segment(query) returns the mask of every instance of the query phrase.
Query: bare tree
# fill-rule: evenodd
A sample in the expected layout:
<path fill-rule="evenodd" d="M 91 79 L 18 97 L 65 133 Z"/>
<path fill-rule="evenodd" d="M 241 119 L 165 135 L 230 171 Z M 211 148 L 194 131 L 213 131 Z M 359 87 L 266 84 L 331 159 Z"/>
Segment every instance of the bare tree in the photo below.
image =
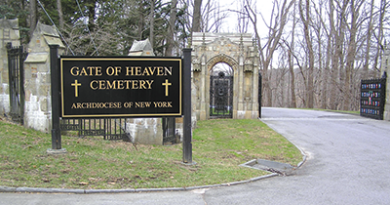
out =
<path fill-rule="evenodd" d="M 31 38 L 32 36 L 32 35 L 35 29 L 37 22 L 38 17 L 37 16 L 37 0 L 30 0 L 30 32 L 29 34 Z"/>
<path fill-rule="evenodd" d="M 366 79 L 367 77 L 369 67 L 370 59 L 371 41 L 373 28 L 374 26 L 373 20 L 374 16 L 374 8 L 375 0 L 371 0 L 370 10 L 369 17 L 369 21 L 367 26 L 367 30 L 366 47 L 365 56 L 365 60 L 363 68 L 363 78 Z"/>
<path fill-rule="evenodd" d="M 293 15 L 292 13 L 293 20 L 293 24 L 291 32 L 291 40 L 288 52 L 288 60 L 290 79 L 290 85 L 291 101 L 289 105 L 289 107 L 296 108 L 297 106 L 296 102 L 295 85 L 294 63 L 294 61 L 293 56 L 295 44 L 295 36 L 296 20 L 295 16 L 296 10 L 296 6 L 294 6 Z"/>
<path fill-rule="evenodd" d="M 62 10 L 62 7 L 61 0 L 57 0 L 56 2 L 57 4 L 57 8 L 59 19 L 59 27 L 61 30 L 64 29 L 64 18 Z"/>
<path fill-rule="evenodd" d="M 309 63 L 308 68 L 308 75 L 306 85 L 307 83 L 307 96 L 306 107 L 309 108 L 313 108 L 314 104 L 314 88 L 313 81 L 314 59 L 314 53 L 312 40 L 310 32 L 310 28 L 309 28 L 311 20 L 310 15 L 310 2 L 309 0 L 305 0 L 305 4 L 304 6 L 302 0 L 300 0 L 299 3 L 300 18 L 301 18 L 304 28 L 304 35 L 309 57 L 308 58 Z"/>
<path fill-rule="evenodd" d="M 150 23 L 150 27 L 149 40 L 152 47 L 154 46 L 154 24 L 155 22 L 154 17 L 155 1 L 156 0 L 150 0 L 150 6 L 151 4 L 150 13 L 150 18 L 149 16 Z"/>
<path fill-rule="evenodd" d="M 316 15 L 313 15 L 313 27 L 312 25 L 313 30 L 316 35 L 317 39 L 317 44 L 316 55 L 318 60 L 316 60 L 318 69 L 318 76 L 316 80 L 321 83 L 314 83 L 315 90 L 318 91 L 319 98 L 318 100 L 319 102 L 314 104 L 319 106 L 323 109 L 327 109 L 328 77 L 329 73 L 330 53 L 330 48 L 331 43 L 328 30 L 325 23 L 323 19 L 323 10 L 325 1 L 320 0 L 317 5 L 313 0 L 313 6 Z M 323 49 L 323 33 L 325 33 L 325 37 L 327 38 L 327 47 Z M 323 54 L 324 49 L 326 50 L 326 55 Z"/>
<path fill-rule="evenodd" d="M 262 40 L 257 26 L 258 24 L 257 13 L 251 8 L 254 8 L 250 5 L 248 0 L 246 0 L 247 4 L 245 7 L 246 12 L 254 28 L 255 34 L 257 40 L 259 51 L 260 58 L 262 69 L 262 75 L 264 79 L 263 83 L 263 87 L 265 91 L 264 97 L 266 98 L 265 106 L 272 106 L 272 93 L 270 85 L 270 79 L 269 70 L 273 55 L 278 46 L 279 46 L 280 40 L 287 22 L 287 18 L 290 8 L 294 5 L 295 0 L 284 0 L 282 1 L 276 0 L 273 2 L 273 6 L 270 23 L 265 22 L 268 28 L 268 35 L 265 39 L 265 45 L 263 48 Z"/>
<path fill-rule="evenodd" d="M 356 40 L 358 28 L 360 24 L 358 21 L 360 9 L 364 2 L 363 0 L 359 1 L 355 1 L 353 0 L 351 1 L 350 2 L 350 6 L 351 24 L 349 27 L 349 39 L 347 51 L 346 65 L 345 72 L 345 77 L 343 93 L 344 99 L 344 104 L 343 109 L 346 110 L 350 110 L 352 85 L 352 74 L 354 67 L 356 52 Z"/>
<path fill-rule="evenodd" d="M 206 32 L 219 32 L 222 24 L 223 20 L 227 18 L 228 14 L 225 9 L 220 7 L 220 2 L 218 1 L 206 0 L 208 1 L 202 6 L 203 8 L 201 12 L 202 19 L 201 24 L 201 31 Z"/>
<path fill-rule="evenodd" d="M 201 32 L 201 12 L 202 0 L 194 0 L 194 6 L 193 13 L 192 24 L 191 37 L 193 32 Z"/>
<path fill-rule="evenodd" d="M 246 14 L 245 7 L 246 4 L 250 5 L 253 3 L 250 1 L 246 1 L 248 2 L 247 4 L 245 0 L 241 1 L 237 1 L 237 6 L 239 9 L 239 11 L 236 11 L 237 15 L 238 24 L 237 25 L 237 29 L 239 33 L 246 33 L 248 30 L 248 24 L 249 22 L 247 18 L 248 18 Z"/>
<path fill-rule="evenodd" d="M 175 39 L 174 41 L 175 34 L 174 32 L 175 28 L 176 16 L 177 12 L 176 9 L 177 4 L 177 0 L 172 0 L 171 3 L 171 7 L 169 23 L 168 32 L 167 42 L 167 46 L 165 55 L 168 56 L 173 56 L 173 50 L 175 46 Z"/>
<path fill-rule="evenodd" d="M 387 0 L 381 0 L 379 11 L 379 25 L 377 30 L 376 39 L 376 52 L 374 62 L 374 69 L 379 70 L 381 69 L 379 67 L 378 69 L 379 62 L 381 58 L 382 51 L 384 50 L 386 46 L 384 42 L 384 25 L 385 17 L 387 12 L 388 6 L 389 8 L 390 2 Z"/>

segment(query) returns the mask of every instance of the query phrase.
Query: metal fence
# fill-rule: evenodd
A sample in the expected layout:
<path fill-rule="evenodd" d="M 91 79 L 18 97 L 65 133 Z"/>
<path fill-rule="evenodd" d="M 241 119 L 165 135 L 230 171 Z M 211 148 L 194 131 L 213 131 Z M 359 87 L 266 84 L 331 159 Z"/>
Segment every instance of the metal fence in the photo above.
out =
<path fill-rule="evenodd" d="M 23 46 L 17 47 L 12 47 L 12 43 L 7 43 L 8 64 L 9 78 L 9 84 L 10 106 L 10 115 L 13 121 L 23 124 L 24 110 L 24 103 L 25 99 L 24 94 L 24 72 L 23 63 L 27 56 L 27 53 L 23 51 Z"/>
<path fill-rule="evenodd" d="M 61 131 L 75 131 L 79 137 L 96 136 L 100 136 L 106 140 L 121 140 L 130 141 L 130 133 L 126 132 L 127 128 L 126 118 L 110 119 L 112 118 L 104 118 L 100 119 L 62 119 L 60 122 L 60 127 Z"/>

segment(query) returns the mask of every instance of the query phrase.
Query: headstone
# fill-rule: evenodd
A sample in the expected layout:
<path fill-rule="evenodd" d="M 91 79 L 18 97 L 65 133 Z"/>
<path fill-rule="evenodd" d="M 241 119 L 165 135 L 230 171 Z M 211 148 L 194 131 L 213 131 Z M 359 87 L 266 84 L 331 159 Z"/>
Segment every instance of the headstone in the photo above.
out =
<path fill-rule="evenodd" d="M 7 43 L 11 43 L 13 47 L 20 46 L 20 35 L 19 30 L 18 19 L 9 19 L 3 18 L 5 19 L 0 19 L 0 75 L 0 116 L 8 115 L 10 111 L 9 83 L 8 60 L 7 51 L 6 47 Z"/>
<path fill-rule="evenodd" d="M 30 127 L 40 131 L 49 132 L 51 129 L 51 84 L 50 61 L 50 50 L 49 45 L 59 45 L 59 55 L 63 54 L 65 47 L 56 29 L 52 26 L 45 25 L 39 22 L 38 22 L 30 42 L 28 45 L 28 56 L 25 62 L 25 82 L 24 86 L 25 92 L 25 106 L 24 123 L 26 127 Z"/>

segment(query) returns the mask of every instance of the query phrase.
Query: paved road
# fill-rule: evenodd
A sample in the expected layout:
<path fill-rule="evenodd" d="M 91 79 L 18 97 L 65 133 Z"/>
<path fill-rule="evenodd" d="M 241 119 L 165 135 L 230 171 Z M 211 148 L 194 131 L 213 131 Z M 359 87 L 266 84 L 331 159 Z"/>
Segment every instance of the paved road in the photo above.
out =
<path fill-rule="evenodd" d="M 282 177 L 274 177 L 250 183 L 235 186 L 176 192 L 112 194 L 38 194 L 0 193 L 0 204 L 76 204 L 80 205 L 91 204 L 97 205 L 102 204 L 184 204 L 188 205 L 243 204 L 343 204 L 390 204 L 390 122 L 386 121 L 371 120 L 357 116 L 326 112 L 275 108 L 263 108 L 263 116 L 262 120 L 275 130 L 284 136 L 306 153 L 308 159 L 304 165 L 290 176 Z"/>

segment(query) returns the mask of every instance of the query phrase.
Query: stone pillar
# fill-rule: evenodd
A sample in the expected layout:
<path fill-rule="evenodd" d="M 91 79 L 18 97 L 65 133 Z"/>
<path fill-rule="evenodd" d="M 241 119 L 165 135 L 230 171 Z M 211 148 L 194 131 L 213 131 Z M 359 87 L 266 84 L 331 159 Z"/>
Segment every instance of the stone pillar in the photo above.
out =
<path fill-rule="evenodd" d="M 59 45 L 59 56 L 63 53 L 65 47 L 62 42 L 59 35 L 54 27 L 42 24 L 38 22 L 30 42 L 28 45 L 28 55 L 24 65 L 25 73 L 25 81 L 24 85 L 25 93 L 25 102 L 24 125 L 31 128 L 45 132 L 50 132 L 51 128 L 51 84 L 50 61 L 50 50 L 49 45 Z"/>
<path fill-rule="evenodd" d="M 11 43 L 13 47 L 20 46 L 20 35 L 19 30 L 18 19 L 7 19 L 3 18 L 5 19 L 0 19 L 0 116 L 8 115 L 10 111 L 9 83 L 8 60 L 7 50 L 6 47 L 7 43 Z"/>
<path fill-rule="evenodd" d="M 207 115 L 207 111 L 208 105 L 206 105 L 206 95 L 209 95 L 206 90 L 207 84 L 206 86 L 207 78 L 206 80 L 207 76 L 209 79 L 209 75 L 207 75 L 208 68 L 206 66 L 206 56 L 202 55 L 201 60 L 201 72 L 199 92 L 200 92 L 200 120 L 206 120 L 208 116 Z M 204 49 L 205 51 L 205 48 Z"/>
<path fill-rule="evenodd" d="M 386 90 L 386 101 L 384 109 L 384 114 L 383 119 L 389 121 L 390 121 L 390 49 L 386 49 L 382 57 L 381 72 L 381 77 L 385 71 L 387 73 Z"/>

